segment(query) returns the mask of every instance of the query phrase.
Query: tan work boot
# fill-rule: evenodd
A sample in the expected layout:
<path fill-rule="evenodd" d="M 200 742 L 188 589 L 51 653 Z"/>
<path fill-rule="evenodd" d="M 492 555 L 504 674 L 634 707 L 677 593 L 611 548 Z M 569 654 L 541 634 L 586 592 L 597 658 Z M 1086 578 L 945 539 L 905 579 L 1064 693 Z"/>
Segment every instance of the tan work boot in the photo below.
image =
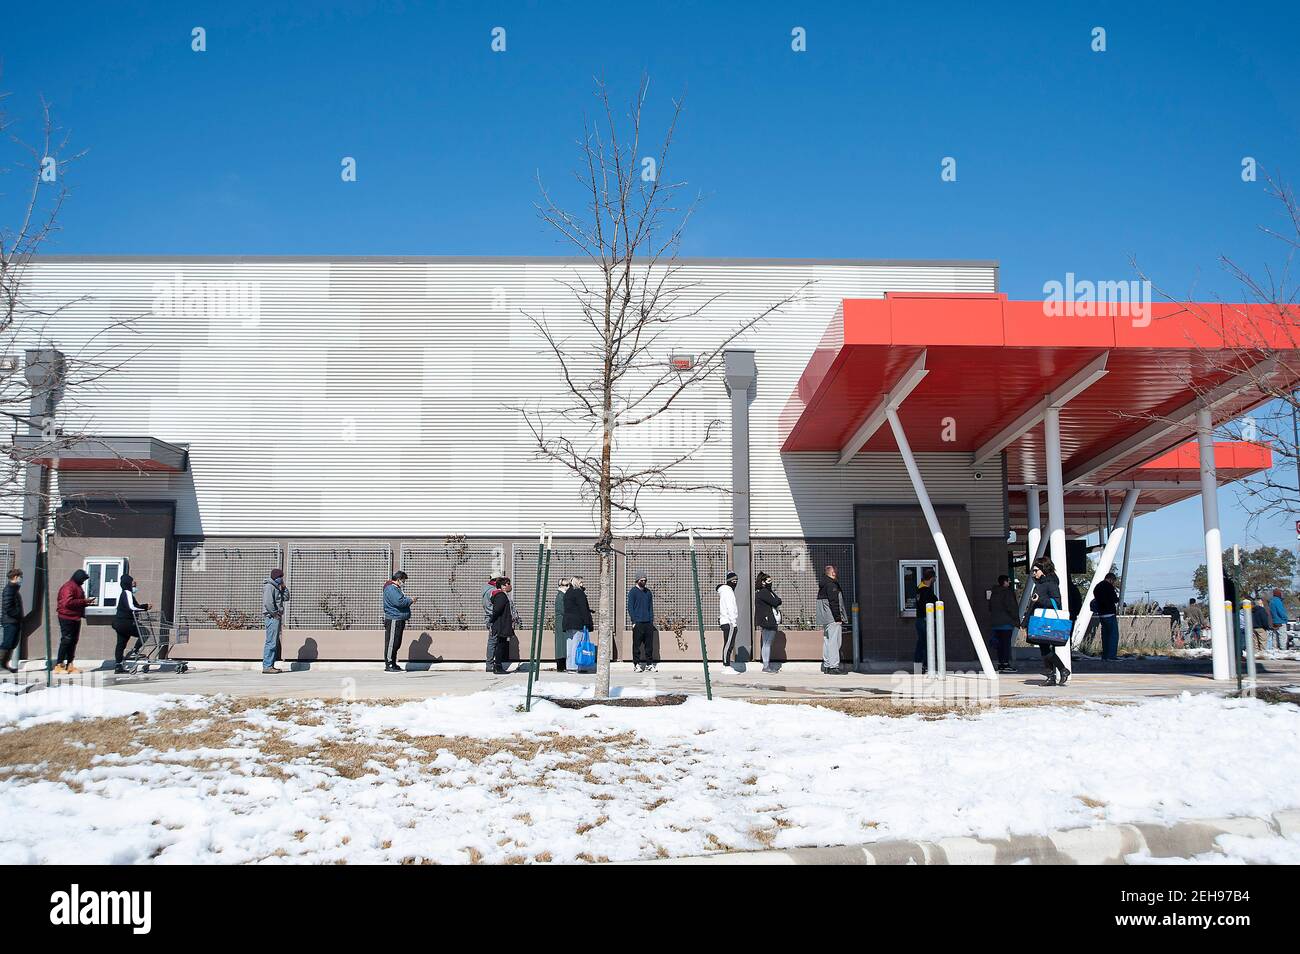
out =
<path fill-rule="evenodd" d="M 64 674 L 78 674 L 82 671 L 76 667 L 72 663 L 68 663 L 64 669 Z"/>
<path fill-rule="evenodd" d="M 56 663 L 52 670 L 52 674 L 64 674 L 66 671 L 64 664 L 60 663 Z"/>

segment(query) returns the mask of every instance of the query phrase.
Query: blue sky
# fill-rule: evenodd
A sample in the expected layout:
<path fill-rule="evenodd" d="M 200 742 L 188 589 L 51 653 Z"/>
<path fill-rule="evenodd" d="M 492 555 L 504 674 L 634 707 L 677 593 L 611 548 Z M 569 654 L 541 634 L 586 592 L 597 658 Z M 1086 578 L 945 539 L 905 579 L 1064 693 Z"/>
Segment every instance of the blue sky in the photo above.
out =
<path fill-rule="evenodd" d="M 1216 259 L 1227 253 L 1253 269 L 1282 262 L 1282 249 L 1258 230 L 1278 218 L 1261 182 L 1243 183 L 1240 164 L 1246 155 L 1293 182 L 1300 176 L 1300 71 L 1294 47 L 1300 4 L 974 4 L 660 3 L 390 4 L 342 3 L 37 4 L 5 17 L 0 49 L 10 109 L 31 133 L 37 95 L 44 93 L 86 156 L 75 171 L 76 191 L 53 250 L 66 253 L 547 254 L 564 252 L 534 214 L 536 173 L 558 184 L 572 167 L 582 111 L 592 109 L 592 75 L 601 72 L 618 92 L 629 96 L 642 70 L 652 76 L 651 124 L 662 120 L 669 96 L 687 96 L 672 170 L 707 197 L 684 247 L 692 255 L 999 259 L 1004 292 L 1036 298 L 1049 278 L 1131 278 L 1130 255 L 1172 292 L 1239 298 Z M 1173 597 L 1198 560 L 1181 556 L 1199 545 L 1199 501 L 1194 499 L 1138 524 L 1132 585 Z M 1260 540 L 1295 545 L 1293 524 L 1278 519 L 1256 531 Z M 1225 538 L 1249 543 L 1230 493 L 1225 499 Z M 340 181 L 342 156 L 357 158 L 358 182 Z M 944 156 L 957 159 L 957 182 L 940 181 Z M 191 29 L 206 28 L 208 51 L 191 51 Z M 506 28 L 506 53 L 491 52 L 491 29 Z M 791 29 L 807 30 L 807 52 L 791 51 Z M 1106 29 L 1106 52 L 1091 51 L 1092 29 Z"/>

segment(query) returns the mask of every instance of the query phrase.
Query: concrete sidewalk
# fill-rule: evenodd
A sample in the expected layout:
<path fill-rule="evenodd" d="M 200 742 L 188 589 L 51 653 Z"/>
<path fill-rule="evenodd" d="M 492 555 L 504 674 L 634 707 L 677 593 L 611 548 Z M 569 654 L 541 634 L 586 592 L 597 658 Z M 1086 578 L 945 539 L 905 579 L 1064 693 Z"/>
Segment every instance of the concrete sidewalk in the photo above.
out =
<path fill-rule="evenodd" d="M 1066 687 L 1050 687 L 1036 670 L 1001 676 L 995 685 L 977 675 L 955 675 L 941 683 L 909 674 L 855 673 L 839 676 L 822 674 L 817 663 L 789 663 L 770 676 L 754 665 L 743 671 L 710 665 L 714 697 L 755 700 L 875 699 L 928 704 L 1028 700 L 1113 700 L 1176 695 L 1184 691 L 1235 693 L 1236 681 L 1217 683 L 1210 678 L 1208 663 L 1203 672 L 1144 670 L 1139 660 L 1128 671 L 1078 672 Z M 285 663 L 292 668 L 278 675 L 263 675 L 258 664 L 197 662 L 182 676 L 170 668 L 132 676 L 114 676 L 109 667 L 92 672 L 93 661 L 84 661 L 82 678 L 102 679 L 105 687 L 150 693 L 223 693 L 236 697 L 267 698 L 416 699 L 469 693 L 527 683 L 527 672 L 518 668 L 498 677 L 484 672 L 481 663 L 440 663 L 425 669 L 386 674 L 379 663 Z M 700 664 L 661 663 L 658 673 L 638 674 L 628 662 L 613 665 L 612 686 L 704 695 L 704 678 Z M 1260 667 L 1260 687 L 1300 685 L 1300 662 L 1272 661 Z M 543 697 L 551 685 L 589 686 L 595 677 L 543 669 L 534 691 Z M 26 662 L 21 680 L 43 680 L 42 659 Z"/>
<path fill-rule="evenodd" d="M 749 852 L 722 852 L 712 855 L 676 858 L 626 864 L 754 865 L 1023 864 L 1124 864 L 1129 856 L 1136 855 L 1159 859 L 1189 858 L 1222 852 L 1216 841 L 1222 834 L 1261 838 L 1276 836 L 1300 837 L 1300 811 L 1285 811 L 1268 818 L 1233 818 L 1200 820 L 1167 826 L 1143 824 L 1070 829 L 1043 835 L 1014 836 L 1004 839 L 950 838 L 937 841 L 892 841 L 854 846 L 835 846 Z"/>

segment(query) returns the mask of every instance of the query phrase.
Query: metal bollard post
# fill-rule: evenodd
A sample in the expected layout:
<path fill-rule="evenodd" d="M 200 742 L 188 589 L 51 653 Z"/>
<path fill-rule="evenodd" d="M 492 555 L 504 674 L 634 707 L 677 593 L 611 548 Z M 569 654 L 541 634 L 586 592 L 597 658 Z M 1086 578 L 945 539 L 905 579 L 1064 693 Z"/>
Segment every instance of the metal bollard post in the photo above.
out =
<path fill-rule="evenodd" d="M 935 671 L 936 637 L 935 603 L 927 603 L 925 608 L 926 616 L 926 655 L 927 673 L 932 676 Z"/>
<path fill-rule="evenodd" d="M 1243 624 L 1243 629 L 1245 633 L 1244 645 L 1246 672 L 1246 682 L 1239 690 L 1244 695 L 1252 697 L 1256 696 L 1257 676 L 1252 616 L 1253 601 L 1247 599 L 1242 602 Z"/>
<path fill-rule="evenodd" d="M 851 608 L 851 628 L 852 650 L 853 667 L 855 672 L 859 671 L 861 660 L 860 642 L 859 633 L 859 605 L 855 603 Z"/>
<path fill-rule="evenodd" d="M 936 639 L 936 665 L 938 677 L 946 677 L 946 655 L 945 604 L 941 600 L 936 602 L 935 607 L 936 623 L 935 627 Z"/>

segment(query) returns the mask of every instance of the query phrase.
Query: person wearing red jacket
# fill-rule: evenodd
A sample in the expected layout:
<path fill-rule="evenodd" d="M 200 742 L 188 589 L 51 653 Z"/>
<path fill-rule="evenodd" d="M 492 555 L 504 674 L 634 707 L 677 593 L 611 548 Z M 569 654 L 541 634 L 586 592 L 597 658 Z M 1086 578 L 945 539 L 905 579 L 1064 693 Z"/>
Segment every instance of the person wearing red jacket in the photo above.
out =
<path fill-rule="evenodd" d="M 57 614 L 60 631 L 60 640 L 56 662 L 53 671 L 57 674 L 74 674 L 80 672 L 73 664 L 82 621 L 87 607 L 95 604 L 95 600 L 86 597 L 82 586 L 89 577 L 83 569 L 77 569 L 58 591 L 57 602 Z"/>

